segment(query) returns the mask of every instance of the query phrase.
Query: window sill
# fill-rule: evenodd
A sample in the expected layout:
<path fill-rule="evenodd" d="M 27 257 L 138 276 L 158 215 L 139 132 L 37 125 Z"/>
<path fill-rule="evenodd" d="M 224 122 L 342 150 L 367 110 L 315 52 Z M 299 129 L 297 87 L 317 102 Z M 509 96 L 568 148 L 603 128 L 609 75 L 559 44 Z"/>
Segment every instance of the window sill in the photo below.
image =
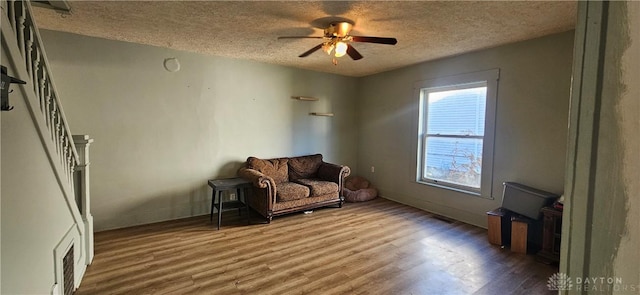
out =
<path fill-rule="evenodd" d="M 424 181 L 416 180 L 417 184 L 425 185 L 438 188 L 457 192 L 462 193 L 466 195 L 470 195 L 476 197 L 482 198 L 490 200 L 494 200 L 495 199 L 491 196 L 484 196 L 479 192 L 472 191 L 453 187 Z"/>

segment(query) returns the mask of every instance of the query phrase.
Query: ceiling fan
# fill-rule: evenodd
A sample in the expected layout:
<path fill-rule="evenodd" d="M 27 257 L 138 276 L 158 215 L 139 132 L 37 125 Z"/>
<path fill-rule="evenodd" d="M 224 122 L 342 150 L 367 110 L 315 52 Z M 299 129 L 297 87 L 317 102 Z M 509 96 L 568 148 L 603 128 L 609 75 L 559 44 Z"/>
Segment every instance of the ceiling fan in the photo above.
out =
<path fill-rule="evenodd" d="M 278 39 L 313 38 L 311 39 L 323 39 L 323 42 L 298 56 L 303 58 L 321 49 L 330 56 L 333 53 L 334 57 L 332 62 L 337 65 L 337 58 L 348 55 L 354 60 L 362 59 L 363 57 L 349 42 L 359 42 L 395 45 L 398 41 L 394 38 L 382 37 L 354 36 L 349 34 L 353 27 L 352 23 L 344 21 L 330 23 L 328 27 L 324 31 L 324 36 L 292 36 L 278 37 Z"/>

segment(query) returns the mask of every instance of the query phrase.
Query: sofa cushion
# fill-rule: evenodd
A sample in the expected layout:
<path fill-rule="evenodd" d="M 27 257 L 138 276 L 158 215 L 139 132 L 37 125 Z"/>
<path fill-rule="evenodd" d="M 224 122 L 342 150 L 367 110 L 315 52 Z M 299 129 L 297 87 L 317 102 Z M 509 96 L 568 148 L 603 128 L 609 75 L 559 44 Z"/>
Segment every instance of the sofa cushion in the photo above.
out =
<path fill-rule="evenodd" d="M 291 181 L 299 179 L 317 178 L 318 169 L 322 163 L 322 154 L 317 154 L 315 155 L 303 156 L 290 158 L 288 163 L 289 167 L 289 178 Z"/>
<path fill-rule="evenodd" d="M 272 178 L 276 183 L 276 184 L 289 181 L 288 170 L 288 159 L 286 158 L 264 160 L 253 157 L 247 158 L 248 168 L 256 170 Z"/>
<path fill-rule="evenodd" d="M 296 200 L 305 198 L 309 197 L 310 193 L 310 189 L 306 186 L 291 182 L 283 182 L 278 184 L 277 183 L 277 187 L 276 198 L 277 202 L 282 202 Z"/>
<path fill-rule="evenodd" d="M 314 179 L 299 179 L 295 182 L 302 184 L 310 189 L 310 197 L 315 197 L 328 194 L 338 193 L 339 189 L 338 184 L 333 182 L 325 181 Z"/>

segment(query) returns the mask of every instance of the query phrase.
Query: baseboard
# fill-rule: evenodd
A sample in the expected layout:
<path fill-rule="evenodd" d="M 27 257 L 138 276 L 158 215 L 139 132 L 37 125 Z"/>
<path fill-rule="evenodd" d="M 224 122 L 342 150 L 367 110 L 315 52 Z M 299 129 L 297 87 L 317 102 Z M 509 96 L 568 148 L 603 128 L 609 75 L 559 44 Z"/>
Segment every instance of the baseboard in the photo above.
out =
<path fill-rule="evenodd" d="M 392 197 L 388 196 L 384 196 L 380 195 L 380 197 L 399 203 L 423 210 L 432 214 L 440 215 L 440 216 L 462 222 L 482 228 L 487 229 L 487 224 L 486 215 L 480 214 L 476 214 L 472 212 L 464 211 L 456 208 L 450 207 L 428 202 L 417 203 L 413 203 L 409 201 L 402 199 Z"/>

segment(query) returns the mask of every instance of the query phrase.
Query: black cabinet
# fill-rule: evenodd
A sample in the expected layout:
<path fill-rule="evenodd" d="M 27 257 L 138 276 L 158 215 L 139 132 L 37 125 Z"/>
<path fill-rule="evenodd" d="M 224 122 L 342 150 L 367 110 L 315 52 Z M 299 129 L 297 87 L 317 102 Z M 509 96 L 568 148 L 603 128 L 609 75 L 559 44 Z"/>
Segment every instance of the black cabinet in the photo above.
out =
<path fill-rule="evenodd" d="M 560 259 L 560 250 L 562 226 L 562 211 L 556 209 L 551 207 L 545 207 L 542 209 L 543 217 L 543 234 L 542 249 L 538 252 L 538 256 L 543 260 L 550 263 L 558 263 Z"/>

